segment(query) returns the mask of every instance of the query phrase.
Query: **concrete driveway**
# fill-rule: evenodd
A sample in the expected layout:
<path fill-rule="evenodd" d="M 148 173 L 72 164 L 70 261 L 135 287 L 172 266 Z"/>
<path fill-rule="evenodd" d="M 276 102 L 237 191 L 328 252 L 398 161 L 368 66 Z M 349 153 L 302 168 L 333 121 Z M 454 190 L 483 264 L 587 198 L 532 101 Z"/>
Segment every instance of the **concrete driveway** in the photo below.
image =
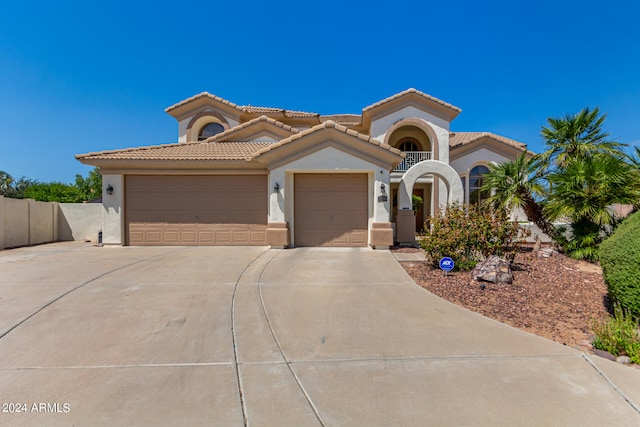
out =
<path fill-rule="evenodd" d="M 263 248 L 98 248 L 76 243 L 62 243 L 0 252 L 0 425 L 219 426 L 308 426 L 540 425 L 567 426 L 640 425 L 640 370 L 592 357 L 461 309 L 416 286 L 389 252 L 364 249 L 318 249 L 270 250 Z"/>

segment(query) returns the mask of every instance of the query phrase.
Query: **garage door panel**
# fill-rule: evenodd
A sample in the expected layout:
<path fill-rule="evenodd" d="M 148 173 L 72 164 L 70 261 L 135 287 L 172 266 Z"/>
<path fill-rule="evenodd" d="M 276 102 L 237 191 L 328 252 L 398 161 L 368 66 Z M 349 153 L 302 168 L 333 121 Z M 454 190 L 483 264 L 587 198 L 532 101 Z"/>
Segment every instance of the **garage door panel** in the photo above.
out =
<path fill-rule="evenodd" d="M 368 242 L 368 178 L 366 174 L 297 174 L 294 178 L 295 194 L 294 198 L 295 246 L 366 246 Z"/>
<path fill-rule="evenodd" d="M 256 176 L 126 176 L 126 221 L 128 245 L 266 245 L 267 207 L 267 178 L 264 174 Z M 248 231 L 257 229 L 259 232 Z"/>

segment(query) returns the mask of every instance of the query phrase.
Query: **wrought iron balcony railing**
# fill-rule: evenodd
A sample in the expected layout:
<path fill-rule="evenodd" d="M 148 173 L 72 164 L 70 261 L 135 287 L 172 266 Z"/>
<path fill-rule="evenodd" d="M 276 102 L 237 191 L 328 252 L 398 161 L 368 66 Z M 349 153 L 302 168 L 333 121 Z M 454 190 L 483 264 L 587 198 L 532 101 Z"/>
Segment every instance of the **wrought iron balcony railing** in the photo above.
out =
<path fill-rule="evenodd" d="M 394 169 L 394 172 L 404 172 L 417 163 L 422 162 L 420 161 L 430 160 L 432 153 L 425 151 L 408 151 L 404 160 Z"/>

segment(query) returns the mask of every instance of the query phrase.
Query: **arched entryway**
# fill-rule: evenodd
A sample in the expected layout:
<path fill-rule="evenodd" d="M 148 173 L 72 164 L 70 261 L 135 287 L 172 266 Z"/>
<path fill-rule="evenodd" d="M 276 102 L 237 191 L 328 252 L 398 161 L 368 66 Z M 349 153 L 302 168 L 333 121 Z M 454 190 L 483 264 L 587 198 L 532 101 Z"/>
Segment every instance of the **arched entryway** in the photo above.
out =
<path fill-rule="evenodd" d="M 398 243 L 411 244 L 415 243 L 415 214 L 412 208 L 412 199 L 413 187 L 415 183 L 421 176 L 429 174 L 441 178 L 447 188 L 448 192 L 447 203 L 462 203 L 464 199 L 464 193 L 461 180 L 456 171 L 450 166 L 443 162 L 435 160 L 427 160 L 419 163 L 411 167 L 403 176 L 401 180 L 398 192 L 398 211 L 396 217 L 396 225 L 397 239 Z"/>

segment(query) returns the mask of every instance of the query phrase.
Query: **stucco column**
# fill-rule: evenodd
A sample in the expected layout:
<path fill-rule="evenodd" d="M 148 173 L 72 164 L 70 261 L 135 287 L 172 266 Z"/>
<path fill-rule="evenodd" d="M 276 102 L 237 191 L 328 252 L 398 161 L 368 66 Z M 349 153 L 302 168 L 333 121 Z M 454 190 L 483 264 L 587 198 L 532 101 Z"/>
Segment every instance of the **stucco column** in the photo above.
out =
<path fill-rule="evenodd" d="M 102 178 L 102 241 L 104 245 L 123 246 L 126 241 L 125 237 L 124 214 L 124 175 L 120 174 L 104 174 Z M 109 185 L 112 189 L 111 194 L 108 194 Z"/>
<path fill-rule="evenodd" d="M 416 240 L 415 239 L 416 222 L 414 210 L 410 209 L 404 209 L 402 210 L 398 210 L 396 214 L 396 237 L 399 244 L 415 244 Z"/>
<path fill-rule="evenodd" d="M 379 170 L 379 172 L 374 174 L 373 187 L 370 192 L 373 198 L 373 218 L 370 229 L 370 246 L 376 249 L 386 250 L 393 245 L 393 229 L 390 220 L 391 192 L 389 171 L 383 170 Z"/>
<path fill-rule="evenodd" d="M 284 170 L 280 170 L 270 171 L 268 188 L 267 189 L 268 193 L 269 207 L 267 233 L 267 244 L 273 248 L 282 249 L 290 246 L 290 235 L 288 225 L 285 218 L 285 198 L 289 189 L 286 184 Z"/>

